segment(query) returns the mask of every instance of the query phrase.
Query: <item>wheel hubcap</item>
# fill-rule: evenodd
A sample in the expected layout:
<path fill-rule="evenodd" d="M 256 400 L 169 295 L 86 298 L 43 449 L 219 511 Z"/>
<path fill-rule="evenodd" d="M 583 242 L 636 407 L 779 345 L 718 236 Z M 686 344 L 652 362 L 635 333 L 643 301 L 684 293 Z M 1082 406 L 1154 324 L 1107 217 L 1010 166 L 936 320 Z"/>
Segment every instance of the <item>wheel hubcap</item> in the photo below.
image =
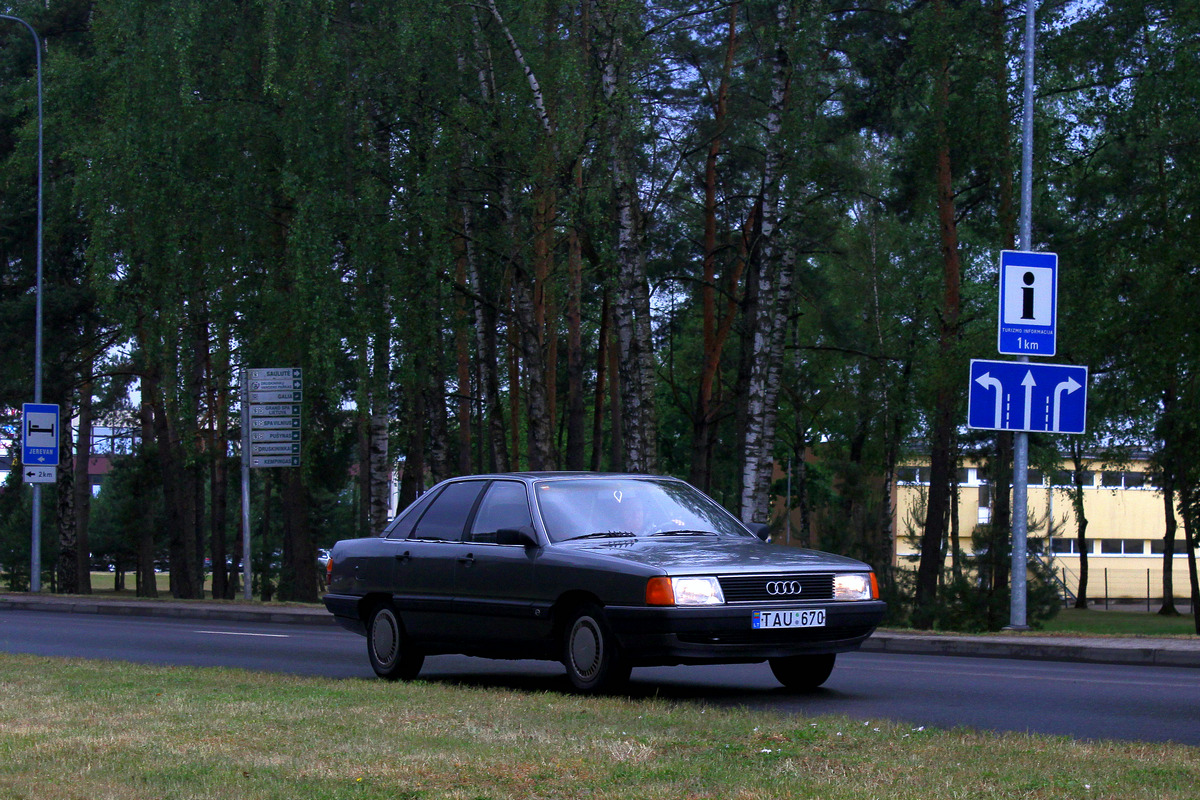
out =
<path fill-rule="evenodd" d="M 576 621 L 572 631 L 570 652 L 573 665 L 577 673 L 581 678 L 590 679 L 598 672 L 602 655 L 602 645 L 599 633 L 593 620 L 589 618 L 583 618 Z"/>
<path fill-rule="evenodd" d="M 376 616 L 372 631 L 372 640 L 376 658 L 381 665 L 389 665 L 395 660 L 398 637 L 394 619 L 390 614 L 383 612 Z"/>

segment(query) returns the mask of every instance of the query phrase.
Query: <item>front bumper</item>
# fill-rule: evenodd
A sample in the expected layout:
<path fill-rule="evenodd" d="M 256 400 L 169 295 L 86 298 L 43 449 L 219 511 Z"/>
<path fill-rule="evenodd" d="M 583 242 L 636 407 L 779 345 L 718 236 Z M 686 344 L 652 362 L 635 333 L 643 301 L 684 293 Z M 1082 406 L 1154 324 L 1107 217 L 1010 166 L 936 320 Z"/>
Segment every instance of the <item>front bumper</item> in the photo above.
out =
<path fill-rule="evenodd" d="M 627 658 L 636 665 L 651 665 L 753 662 L 771 658 L 810 654 L 838 653 L 856 649 L 874 630 L 885 614 L 886 604 L 880 600 L 791 606 L 767 604 L 709 607 L 606 607 L 605 614 Z M 825 608 L 827 621 L 823 627 L 758 630 L 750 626 L 753 611 L 813 609 Z"/>

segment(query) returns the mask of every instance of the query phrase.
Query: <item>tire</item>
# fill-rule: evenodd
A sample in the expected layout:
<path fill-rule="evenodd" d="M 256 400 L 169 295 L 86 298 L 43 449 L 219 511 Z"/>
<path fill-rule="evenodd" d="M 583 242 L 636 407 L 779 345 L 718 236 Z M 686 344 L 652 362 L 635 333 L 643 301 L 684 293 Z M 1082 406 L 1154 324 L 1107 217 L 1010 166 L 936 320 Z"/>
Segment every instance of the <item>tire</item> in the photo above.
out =
<path fill-rule="evenodd" d="M 811 692 L 821 686 L 829 677 L 834 666 L 836 654 L 828 654 L 793 656 L 769 659 L 770 668 L 777 680 L 790 690 L 800 692 Z"/>
<path fill-rule="evenodd" d="M 384 604 L 374 609 L 367 626 L 367 648 L 371 666 L 377 675 L 388 680 L 411 680 L 417 677 L 423 664 L 424 655 L 413 650 L 394 607 L 390 604 Z"/>
<path fill-rule="evenodd" d="M 578 691 L 584 693 L 601 693 L 624 686 L 632 669 L 619 650 L 619 646 L 601 610 L 592 604 L 578 609 L 568 617 L 563 633 L 563 663 L 572 686 Z"/>

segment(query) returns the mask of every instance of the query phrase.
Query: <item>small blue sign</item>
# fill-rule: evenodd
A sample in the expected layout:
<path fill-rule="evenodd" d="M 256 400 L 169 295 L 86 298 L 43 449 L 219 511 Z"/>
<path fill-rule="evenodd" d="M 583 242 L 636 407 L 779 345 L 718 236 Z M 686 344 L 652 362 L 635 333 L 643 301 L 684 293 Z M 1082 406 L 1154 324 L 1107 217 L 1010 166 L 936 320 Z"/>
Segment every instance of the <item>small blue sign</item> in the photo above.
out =
<path fill-rule="evenodd" d="M 1057 254 L 1006 250 L 1001 252 L 998 333 L 998 350 L 1000 354 L 1031 356 L 1052 356 L 1056 354 Z"/>
<path fill-rule="evenodd" d="M 55 404 L 36 404 L 28 403 L 23 405 L 22 426 L 22 463 L 26 465 L 47 466 L 55 466 L 59 464 L 59 406 Z"/>
<path fill-rule="evenodd" d="M 1079 434 L 1085 432 L 1088 369 L 1082 366 L 1021 362 L 972 360 L 970 366 L 968 427 L 978 429 Z"/>

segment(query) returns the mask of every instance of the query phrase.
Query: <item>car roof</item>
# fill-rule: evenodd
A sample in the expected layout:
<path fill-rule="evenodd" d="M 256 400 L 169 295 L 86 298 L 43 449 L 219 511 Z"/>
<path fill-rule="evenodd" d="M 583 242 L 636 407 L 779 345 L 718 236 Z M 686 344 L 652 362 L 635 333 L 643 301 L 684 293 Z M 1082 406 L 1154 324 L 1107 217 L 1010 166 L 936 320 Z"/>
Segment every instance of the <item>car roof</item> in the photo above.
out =
<path fill-rule="evenodd" d="M 571 471 L 515 471 L 517 472 L 495 473 L 457 476 L 446 480 L 491 479 L 515 479 L 525 481 L 571 479 L 645 479 L 680 480 L 670 476 L 666 476 L 638 473 Z"/>

